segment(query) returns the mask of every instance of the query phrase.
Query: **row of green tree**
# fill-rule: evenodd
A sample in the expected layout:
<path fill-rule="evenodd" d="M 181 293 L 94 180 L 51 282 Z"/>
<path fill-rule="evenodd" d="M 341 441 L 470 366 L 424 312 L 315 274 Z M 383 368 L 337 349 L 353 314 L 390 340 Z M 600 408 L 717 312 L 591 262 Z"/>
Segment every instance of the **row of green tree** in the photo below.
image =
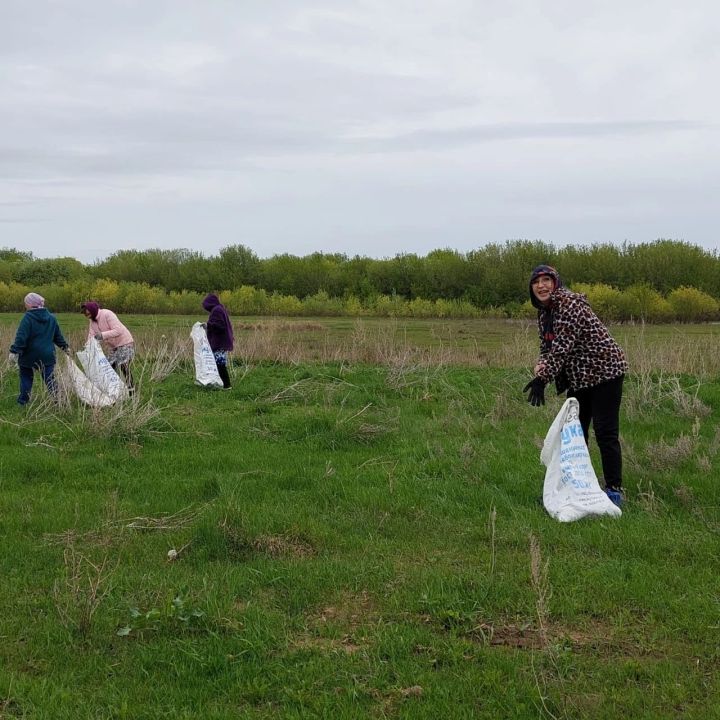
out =
<path fill-rule="evenodd" d="M 490 245 L 465 253 L 446 249 L 433 251 L 426 255 L 404 254 L 384 259 L 319 253 L 303 256 L 284 254 L 262 259 L 244 245 L 228 246 L 214 256 L 188 250 L 123 250 L 88 266 L 72 258 L 37 259 L 28 253 L 10 249 L 0 250 L 0 282 L 36 286 L 105 279 L 121 283 L 138 283 L 176 293 L 233 290 L 247 285 L 274 294 L 305 299 L 324 292 L 332 298 L 356 298 L 366 305 L 379 296 L 396 296 L 409 301 L 421 298 L 425 300 L 466 301 L 481 309 L 525 302 L 529 272 L 536 264 L 549 263 L 557 267 L 567 284 L 604 284 L 622 291 L 642 284 L 665 296 L 671 291 L 682 286 L 694 287 L 720 300 L 720 258 L 717 253 L 681 241 L 659 240 L 654 243 L 555 247 L 543 242 L 516 241 Z"/>
<path fill-rule="evenodd" d="M 234 315 L 256 316 L 261 315 L 294 316 L 368 316 L 422 318 L 478 318 L 485 317 L 530 318 L 535 316 L 536 311 L 527 298 L 523 303 L 511 302 L 501 306 L 480 307 L 464 299 L 403 298 L 399 295 L 378 294 L 366 300 L 352 295 L 342 298 L 332 297 L 325 290 L 302 298 L 244 285 L 232 290 L 220 291 L 220 299 Z M 612 322 L 641 321 L 657 323 L 675 321 L 692 322 L 720 319 L 720 303 L 710 295 L 696 288 L 685 286 L 673 289 L 665 297 L 645 283 L 622 290 L 598 283 L 573 285 L 572 289 L 584 293 L 595 310 L 604 320 Z M 42 294 L 48 307 L 55 311 L 78 312 L 82 302 L 91 299 L 120 313 L 160 313 L 204 316 L 201 304 L 204 294 L 196 291 L 167 291 L 142 283 L 101 280 L 76 280 L 59 284 L 32 286 L 33 290 Z M 0 282 L 0 311 L 19 312 L 23 307 L 23 297 L 32 288 L 24 284 Z"/>

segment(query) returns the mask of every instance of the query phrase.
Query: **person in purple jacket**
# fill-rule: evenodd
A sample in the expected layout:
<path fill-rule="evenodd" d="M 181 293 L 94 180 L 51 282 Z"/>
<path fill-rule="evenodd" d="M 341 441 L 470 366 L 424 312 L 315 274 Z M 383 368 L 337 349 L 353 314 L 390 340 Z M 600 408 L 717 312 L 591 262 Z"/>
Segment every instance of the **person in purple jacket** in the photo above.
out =
<path fill-rule="evenodd" d="M 219 375 L 223 382 L 223 389 L 230 390 L 231 386 L 227 364 L 228 362 L 227 353 L 234 349 L 234 335 L 231 320 L 225 307 L 221 304 L 217 295 L 209 293 L 202 302 L 203 308 L 209 312 L 208 320 L 204 325 L 206 329 L 209 345 L 213 352 Z"/>

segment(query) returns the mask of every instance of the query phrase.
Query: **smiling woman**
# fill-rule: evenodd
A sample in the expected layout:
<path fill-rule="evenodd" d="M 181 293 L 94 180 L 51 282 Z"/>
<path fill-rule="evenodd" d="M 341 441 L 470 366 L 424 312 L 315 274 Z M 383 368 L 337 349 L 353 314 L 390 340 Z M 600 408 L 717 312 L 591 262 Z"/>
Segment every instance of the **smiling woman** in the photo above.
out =
<path fill-rule="evenodd" d="M 538 327 L 541 341 L 540 356 L 534 368 L 534 377 L 524 390 L 529 391 L 528 401 L 535 406 L 544 404 L 544 389 L 546 384 L 555 380 L 559 394 L 568 389 L 568 396 L 577 398 L 580 405 L 580 421 L 587 444 L 591 421 L 600 451 L 607 494 L 618 506 L 622 503 L 622 459 L 619 438 L 619 414 L 624 376 L 628 369 L 625 354 L 590 307 L 585 296 L 566 290 L 556 269 L 548 265 L 539 265 L 532 271 L 529 287 L 531 303 L 538 309 Z"/>

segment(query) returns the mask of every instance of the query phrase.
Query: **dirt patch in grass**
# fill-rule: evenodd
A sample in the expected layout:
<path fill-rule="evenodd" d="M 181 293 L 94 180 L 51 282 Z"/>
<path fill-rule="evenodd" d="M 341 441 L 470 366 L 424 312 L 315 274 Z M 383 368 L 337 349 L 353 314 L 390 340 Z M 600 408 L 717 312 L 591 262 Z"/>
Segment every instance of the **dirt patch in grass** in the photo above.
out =
<path fill-rule="evenodd" d="M 291 645 L 296 649 L 315 650 L 327 653 L 338 652 L 342 652 L 349 655 L 354 654 L 363 649 L 363 646 L 356 641 L 351 635 L 346 635 L 339 638 L 314 637 L 307 635 L 302 635 L 295 639 Z"/>
<path fill-rule="evenodd" d="M 587 628 L 568 627 L 559 623 L 550 623 L 545 629 L 545 633 L 530 623 L 526 624 L 509 622 L 507 623 L 480 623 L 466 633 L 467 637 L 484 645 L 522 650 L 543 650 L 551 646 L 561 646 L 579 653 L 591 652 L 603 655 L 628 657 L 649 656 L 665 657 L 666 653 L 655 647 L 647 647 L 627 636 L 618 637 L 616 629 L 606 623 L 596 622 Z"/>
<path fill-rule="evenodd" d="M 312 542 L 301 534 L 291 530 L 281 534 L 266 534 L 250 537 L 242 527 L 236 527 L 227 517 L 218 524 L 218 529 L 222 536 L 222 541 L 229 556 L 240 560 L 245 559 L 252 554 L 260 554 L 274 559 L 285 558 L 292 558 L 303 559 L 316 555 L 316 550 Z"/>
<path fill-rule="evenodd" d="M 261 553 L 273 558 L 287 557 L 306 558 L 315 555 L 315 549 L 309 541 L 302 537 L 292 534 L 285 534 L 283 535 L 262 535 L 255 538 L 251 543 L 252 549 L 256 552 Z"/>
<path fill-rule="evenodd" d="M 325 606 L 308 617 L 306 630 L 292 640 L 291 647 L 298 649 L 309 649 L 327 652 L 343 652 L 347 654 L 353 654 L 362 650 L 365 646 L 363 639 L 358 636 L 358 630 L 363 626 L 375 623 L 379 617 L 373 601 L 368 592 L 364 590 L 359 593 L 344 593 L 335 604 Z"/>
<path fill-rule="evenodd" d="M 311 620 L 311 624 L 316 626 L 331 623 L 354 629 L 363 624 L 374 621 L 378 616 L 372 599 L 365 589 L 357 594 L 344 594 L 336 604 L 324 607 L 316 617 Z"/>

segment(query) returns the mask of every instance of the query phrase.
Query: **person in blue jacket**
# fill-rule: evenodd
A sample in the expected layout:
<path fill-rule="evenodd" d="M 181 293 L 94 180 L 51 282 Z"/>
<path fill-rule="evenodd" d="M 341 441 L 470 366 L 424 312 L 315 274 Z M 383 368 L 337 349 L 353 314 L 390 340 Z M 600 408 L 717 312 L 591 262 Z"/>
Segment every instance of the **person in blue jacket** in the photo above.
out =
<path fill-rule="evenodd" d="M 56 359 L 54 346 L 58 346 L 69 355 L 70 350 L 56 319 L 44 306 L 44 298 L 37 293 L 31 292 L 24 297 L 26 311 L 18 327 L 14 343 L 10 347 L 10 362 L 18 364 L 20 379 L 20 392 L 17 401 L 20 405 L 25 405 L 29 402 L 33 384 L 34 371 L 38 369 L 52 396 L 56 391 L 54 372 Z"/>

